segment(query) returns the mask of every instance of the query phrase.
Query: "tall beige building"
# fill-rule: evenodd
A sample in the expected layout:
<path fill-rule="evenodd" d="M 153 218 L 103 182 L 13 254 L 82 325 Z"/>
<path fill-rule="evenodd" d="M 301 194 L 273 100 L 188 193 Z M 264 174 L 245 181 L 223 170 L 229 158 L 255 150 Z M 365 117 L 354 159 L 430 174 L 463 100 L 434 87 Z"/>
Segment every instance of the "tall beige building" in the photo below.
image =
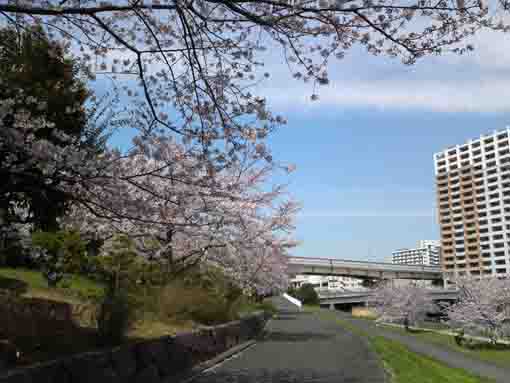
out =
<path fill-rule="evenodd" d="M 450 147 L 434 155 L 437 194 L 438 214 L 440 226 L 442 251 L 441 264 L 447 278 L 466 275 L 482 276 L 487 275 L 503 276 L 510 274 L 510 148 L 509 143 L 510 129 L 506 129 L 469 141 L 464 144 Z"/>

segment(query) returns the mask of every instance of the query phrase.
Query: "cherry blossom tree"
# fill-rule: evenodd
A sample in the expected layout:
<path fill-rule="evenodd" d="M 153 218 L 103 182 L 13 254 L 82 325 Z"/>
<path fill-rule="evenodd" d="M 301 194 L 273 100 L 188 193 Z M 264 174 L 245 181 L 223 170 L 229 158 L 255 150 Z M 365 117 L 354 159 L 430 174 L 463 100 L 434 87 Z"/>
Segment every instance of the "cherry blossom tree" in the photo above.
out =
<path fill-rule="evenodd" d="M 107 241 L 119 233 L 126 234 L 136 242 L 139 253 L 151 259 L 164 259 L 170 272 L 175 273 L 202 262 L 209 262 L 220 265 L 232 272 L 232 276 L 245 286 L 258 291 L 262 288 L 262 281 L 273 287 L 282 284 L 282 272 L 285 262 L 284 252 L 295 243 L 289 235 L 293 228 L 292 221 L 298 205 L 284 196 L 284 188 L 279 185 L 265 191 L 268 179 L 278 167 L 291 172 L 291 167 L 278 166 L 275 162 L 267 162 L 262 151 L 255 146 L 245 148 L 242 159 L 221 168 L 212 168 L 209 162 L 201 160 L 201 154 L 176 143 L 169 137 L 152 135 L 134 139 L 134 148 L 124 155 L 111 149 L 100 153 L 83 146 L 72 137 L 60 132 L 60 141 L 66 140 L 66 146 L 55 145 L 52 141 L 37 137 L 37 131 L 51 125 L 43 116 L 32 116 L 29 110 L 11 110 L 10 105 L 21 104 L 37 104 L 35 97 L 25 97 L 20 91 L 19 100 L 2 104 L 0 117 L 13 114 L 15 123 L 1 129 L 0 150 L 8 154 L 6 168 L 20 176 L 32 172 L 35 168 L 45 184 L 47 178 L 72 200 L 71 210 L 64 220 L 65 226 Z M 211 251 L 229 246 L 230 261 Z M 270 280 L 275 276 L 279 277 L 279 283 Z M 255 252 L 265 248 L 274 249 L 270 251 Z M 18 161 L 20 155 L 25 161 Z"/>
<path fill-rule="evenodd" d="M 374 309 L 378 316 L 377 322 L 396 322 L 403 323 L 408 331 L 410 325 L 416 325 L 419 320 L 424 318 L 425 314 L 429 311 L 433 309 L 433 304 L 431 299 L 425 288 L 413 284 L 406 286 L 394 286 L 390 283 L 382 283 L 375 291 L 370 303 Z"/>
<path fill-rule="evenodd" d="M 500 337 L 509 335 L 510 326 L 510 280 L 506 279 L 490 278 L 469 278 L 459 278 L 456 282 L 459 292 L 459 298 L 454 304 L 445 308 L 445 312 L 448 316 L 449 320 L 449 325 L 453 328 L 460 329 L 465 333 L 488 336 L 494 342 Z"/>
<path fill-rule="evenodd" d="M 223 264 L 248 282 L 250 274 L 267 266 L 276 273 L 285 267 L 281 256 L 291 244 L 292 219 L 298 204 L 287 198 L 284 186 L 268 186 L 272 173 L 282 168 L 274 159 L 266 143 L 267 135 L 287 122 L 285 118 L 271 112 L 264 97 L 254 93 L 253 87 L 272 76 L 264 66 L 265 50 L 279 51 L 295 79 L 318 85 L 328 85 L 327 66 L 332 57 L 341 59 L 354 45 L 363 45 L 370 54 L 398 57 L 410 64 L 423 56 L 451 50 L 460 53 L 473 49 L 467 38 L 482 28 L 509 29 L 489 13 L 485 1 L 473 0 L 442 1 L 422 0 L 416 2 L 396 1 L 278 0 L 249 1 L 205 0 L 0 0 L 0 17 L 5 24 L 36 34 L 41 30 L 79 58 L 82 69 L 92 81 L 103 77 L 111 79 L 129 100 L 131 126 L 139 132 L 132 149 L 122 153 L 111 150 L 98 157 L 71 144 L 64 152 L 47 142 L 30 139 L 39 123 L 19 114 L 21 136 L 15 131 L 5 131 L 6 141 L 40 160 L 43 173 L 58 178 L 58 186 L 74 199 L 65 225 L 78 226 L 108 240 L 117 231 L 137 241 L 138 250 L 146 256 L 165 259 L 169 269 L 182 269 L 206 259 Z"/>

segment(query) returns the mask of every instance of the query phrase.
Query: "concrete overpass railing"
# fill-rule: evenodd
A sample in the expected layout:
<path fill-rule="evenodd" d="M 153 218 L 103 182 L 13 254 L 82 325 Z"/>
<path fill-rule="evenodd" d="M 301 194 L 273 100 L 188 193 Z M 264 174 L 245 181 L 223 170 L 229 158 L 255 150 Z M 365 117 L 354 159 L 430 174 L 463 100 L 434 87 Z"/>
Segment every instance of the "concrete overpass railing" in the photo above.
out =
<path fill-rule="evenodd" d="M 319 295 L 320 304 L 323 305 L 346 304 L 367 303 L 372 297 L 374 293 L 371 291 L 349 291 L 345 292 L 338 292 Z M 428 292 L 434 301 L 449 300 L 455 300 L 458 296 L 458 290 L 438 289 L 432 289 Z"/>

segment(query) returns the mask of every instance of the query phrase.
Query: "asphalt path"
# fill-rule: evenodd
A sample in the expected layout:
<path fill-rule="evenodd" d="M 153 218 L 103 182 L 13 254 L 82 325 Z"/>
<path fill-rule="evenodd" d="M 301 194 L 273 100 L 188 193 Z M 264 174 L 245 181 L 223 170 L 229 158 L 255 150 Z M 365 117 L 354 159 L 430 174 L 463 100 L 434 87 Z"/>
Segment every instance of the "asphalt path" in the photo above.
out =
<path fill-rule="evenodd" d="M 380 361 L 375 353 L 370 347 L 366 339 L 344 330 L 333 321 L 319 318 L 311 313 L 299 311 L 283 298 L 276 298 L 274 302 L 280 311 L 277 318 L 271 320 L 266 329 L 266 335 L 253 346 L 236 356 L 205 372 L 194 380 L 194 383 L 281 383 L 384 383 L 386 379 L 384 370 Z"/>

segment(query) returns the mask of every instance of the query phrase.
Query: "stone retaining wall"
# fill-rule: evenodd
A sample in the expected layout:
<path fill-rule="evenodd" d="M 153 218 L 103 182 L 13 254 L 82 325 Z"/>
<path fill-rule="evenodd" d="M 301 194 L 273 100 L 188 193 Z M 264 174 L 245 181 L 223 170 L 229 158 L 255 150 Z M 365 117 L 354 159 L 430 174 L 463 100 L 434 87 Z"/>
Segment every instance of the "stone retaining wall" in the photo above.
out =
<path fill-rule="evenodd" d="M 68 358 L 31 366 L 26 368 L 15 370 L 5 375 L 0 375 L 0 383 L 158 383 L 162 383 L 189 370 L 194 364 L 209 359 L 231 347 L 253 338 L 259 334 L 263 329 L 268 317 L 265 313 L 258 313 L 246 317 L 240 320 L 213 327 L 204 328 L 197 331 L 133 344 L 128 344 L 106 351 L 85 353 Z"/>
<path fill-rule="evenodd" d="M 75 326 L 72 317 L 72 306 L 67 303 L 37 298 L 31 298 L 19 297 L 7 294 L 0 294 L 0 338 L 17 339 L 15 338 L 26 337 L 33 339 L 42 338 L 50 338 L 72 333 L 70 330 Z"/>

